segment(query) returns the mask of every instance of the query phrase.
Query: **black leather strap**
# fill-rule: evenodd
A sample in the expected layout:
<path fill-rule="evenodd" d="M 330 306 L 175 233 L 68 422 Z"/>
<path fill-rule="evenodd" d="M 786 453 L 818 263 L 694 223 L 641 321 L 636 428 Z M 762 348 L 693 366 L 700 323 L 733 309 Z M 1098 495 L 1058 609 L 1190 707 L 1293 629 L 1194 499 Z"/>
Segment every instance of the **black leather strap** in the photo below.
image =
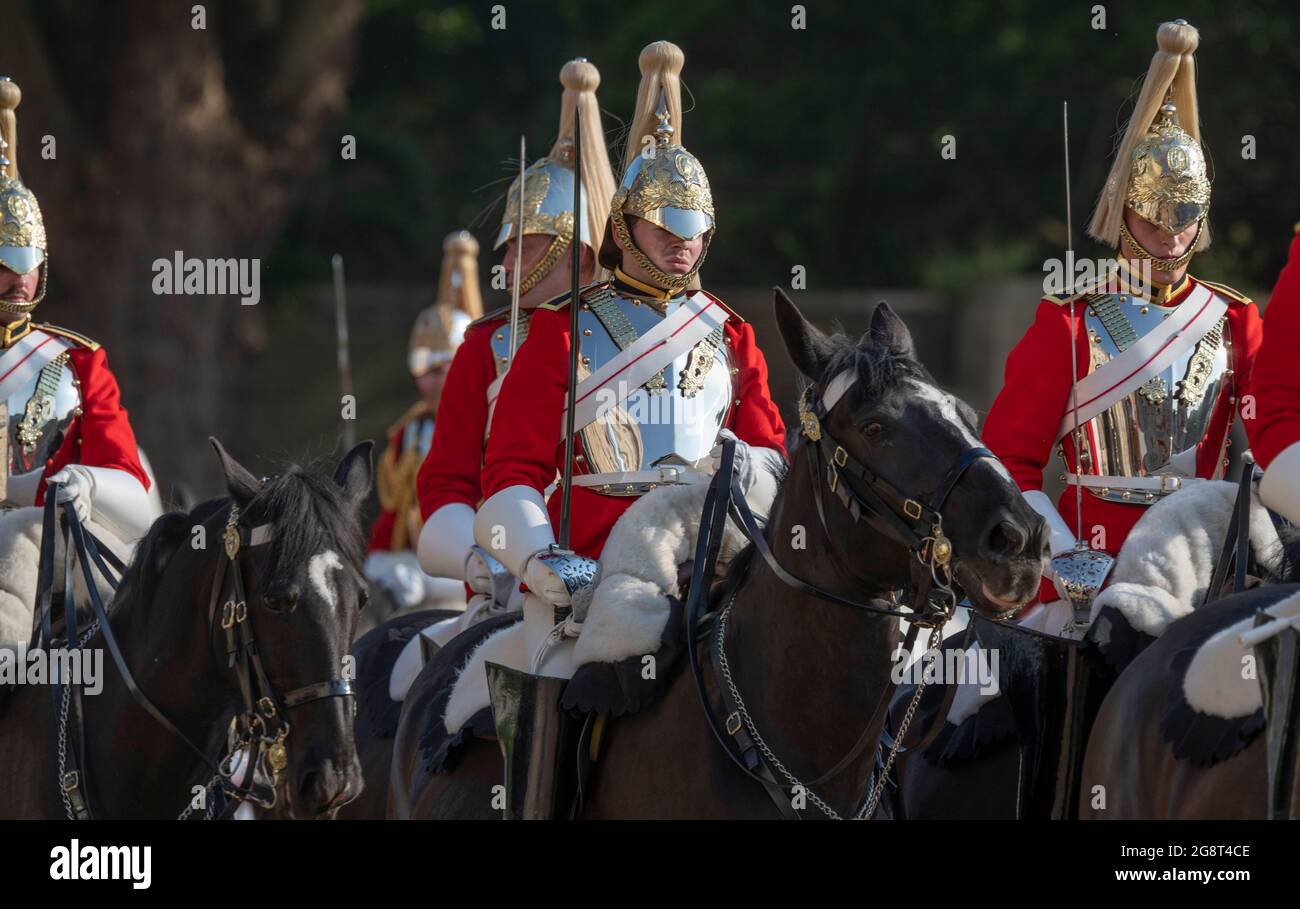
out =
<path fill-rule="evenodd" d="M 1247 461 L 1243 466 L 1238 485 L 1238 492 L 1235 500 L 1233 514 L 1225 534 L 1225 538 L 1208 587 L 1203 605 L 1209 605 L 1221 597 L 1230 566 L 1235 567 L 1234 578 L 1234 594 L 1244 589 L 1249 556 L 1249 521 L 1255 463 Z"/>

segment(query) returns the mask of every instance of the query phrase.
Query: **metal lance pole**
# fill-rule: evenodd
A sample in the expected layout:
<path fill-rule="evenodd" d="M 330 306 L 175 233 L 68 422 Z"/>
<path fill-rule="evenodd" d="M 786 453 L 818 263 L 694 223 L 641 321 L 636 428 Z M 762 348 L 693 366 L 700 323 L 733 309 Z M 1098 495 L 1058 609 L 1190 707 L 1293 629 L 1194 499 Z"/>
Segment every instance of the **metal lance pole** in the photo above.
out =
<path fill-rule="evenodd" d="M 522 274 L 522 245 L 523 241 L 526 155 L 525 137 L 521 135 L 520 140 L 518 194 L 518 206 L 515 223 L 515 257 L 514 280 L 512 290 L 510 321 L 510 337 L 508 351 L 507 368 L 512 364 L 517 346 Z"/>
<path fill-rule="evenodd" d="M 343 259 L 341 255 L 336 253 L 332 258 L 333 279 L 334 285 L 337 346 L 337 363 L 342 393 L 346 397 L 353 396 L 346 300 Z M 355 420 L 343 418 L 344 451 L 351 450 L 355 442 Z"/>
<path fill-rule="evenodd" d="M 1064 168 L 1065 172 L 1065 191 L 1067 214 L 1067 238 L 1066 267 L 1071 298 L 1070 303 L 1070 319 L 1072 333 L 1077 333 L 1073 279 L 1074 267 L 1074 255 L 1072 237 L 1072 202 L 1070 178 L 1068 124 L 1068 101 L 1063 101 Z M 1077 338 L 1072 334 L 1070 347 L 1071 351 L 1072 384 L 1071 405 L 1073 416 L 1073 435 L 1076 461 L 1075 474 L 1081 476 L 1082 449 L 1078 407 L 1078 383 Z M 1076 524 L 1076 549 L 1083 548 L 1082 503 L 1082 483 L 1075 483 Z"/>
<path fill-rule="evenodd" d="M 1084 443 L 1079 416 L 1078 385 L 1078 338 L 1079 326 L 1076 316 L 1075 288 L 1071 278 L 1068 289 L 1071 297 L 1069 304 L 1071 368 L 1071 391 L 1072 437 L 1075 456 L 1075 507 L 1076 511 L 1075 546 L 1071 551 L 1051 559 L 1051 569 L 1058 592 L 1071 604 L 1073 618 L 1063 631 L 1081 633 L 1089 624 L 1092 604 L 1114 564 L 1114 558 L 1105 552 L 1092 550 L 1085 541 L 1082 517 L 1082 487 Z M 1068 134 L 1068 102 L 1063 102 L 1063 118 L 1067 232 L 1066 266 L 1068 274 L 1073 275 L 1072 209 L 1070 183 Z"/>
<path fill-rule="evenodd" d="M 561 515 L 558 531 L 558 548 L 566 550 L 570 549 L 570 532 L 573 460 L 575 453 L 575 417 L 580 349 L 579 338 L 581 244 L 580 239 L 580 225 L 584 216 L 582 205 L 582 135 L 580 107 L 575 110 L 574 133 L 574 193 L 572 253 L 572 281 L 570 305 L 570 355 L 565 426 L 565 454 L 563 463 Z M 566 618 L 571 609 L 556 609 L 556 625 Z"/>

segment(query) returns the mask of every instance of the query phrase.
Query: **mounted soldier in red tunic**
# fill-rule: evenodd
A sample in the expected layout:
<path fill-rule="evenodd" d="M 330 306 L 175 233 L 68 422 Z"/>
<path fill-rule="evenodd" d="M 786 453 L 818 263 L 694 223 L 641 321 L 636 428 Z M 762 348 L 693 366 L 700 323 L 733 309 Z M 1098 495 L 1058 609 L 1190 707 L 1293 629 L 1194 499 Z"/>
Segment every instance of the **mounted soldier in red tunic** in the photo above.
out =
<path fill-rule="evenodd" d="M 1183 487 L 1223 476 L 1231 422 L 1252 389 L 1252 370 L 1263 332 L 1256 305 L 1234 289 L 1189 275 L 1190 258 L 1211 243 L 1208 217 L 1211 191 L 1200 134 L 1193 58 L 1199 39 L 1196 29 L 1180 20 L 1160 26 L 1156 52 L 1088 230 L 1094 238 L 1117 249 L 1118 267 L 1104 271 L 1094 283 L 1042 298 L 1033 324 L 1007 358 L 1004 386 L 984 423 L 984 441 L 1004 462 L 1034 508 L 1050 522 L 1057 586 L 1071 589 L 1082 619 L 1102 579 L 1060 578 L 1085 565 L 1103 571 L 1122 546 L 1131 529 L 1151 505 Z M 1043 474 L 1054 452 L 1063 459 L 1066 490 L 1055 505 L 1042 491 Z M 1070 618 L 1063 604 L 1035 619 L 1053 634 Z M 1045 584 L 1043 601 L 1055 601 L 1057 592 Z"/>
<path fill-rule="evenodd" d="M 117 543 L 127 547 L 145 534 L 157 512 L 149 497 L 150 479 L 141 462 L 134 436 L 103 347 L 80 334 L 48 323 L 34 322 L 30 314 L 45 299 L 49 277 L 48 243 L 39 203 L 18 175 L 15 109 L 22 98 L 18 87 L 7 78 L 0 80 L 0 412 L 4 519 L 0 521 L 0 548 L 10 560 L 25 546 L 31 554 L 31 573 L 9 571 L 0 594 L 0 640 L 27 640 L 35 590 L 40 514 L 30 507 L 43 505 L 48 483 L 58 483 L 58 502 L 71 502 L 82 521 L 92 521 L 101 537 L 106 530 Z"/>
<path fill-rule="evenodd" d="M 582 57 L 566 63 L 559 76 L 564 89 L 557 138 L 548 155 L 536 161 L 511 185 L 494 248 L 503 250 L 502 263 L 518 301 L 513 314 L 509 305 L 497 309 L 471 323 L 450 368 L 432 444 L 418 474 L 419 507 L 424 523 L 418 546 L 420 566 L 431 576 L 466 580 L 472 596 L 465 616 L 427 628 L 426 637 L 440 645 L 480 618 L 506 611 L 517 584 L 505 566 L 473 541 L 474 512 L 484 497 L 480 476 L 496 402 L 514 355 L 527 336 L 536 307 L 562 295 L 570 282 L 568 265 L 576 226 L 581 275 L 584 283 L 604 276 L 597 262 L 615 184 L 600 124 L 600 109 L 595 92 L 601 80 L 598 69 Z M 582 156 L 581 205 L 574 211 L 574 158 L 579 143 Z M 582 134 L 575 133 L 575 112 L 582 109 Z"/>
<path fill-rule="evenodd" d="M 524 785 L 525 748 L 535 755 L 558 743 L 519 740 L 521 712 L 557 709 L 543 691 L 582 662 L 581 645 L 550 647 L 576 635 L 594 591 L 597 565 L 614 524 L 646 493 L 660 488 L 699 485 L 715 471 L 724 438 L 736 438 L 742 486 L 766 515 L 784 459 L 784 426 L 767 388 L 767 367 L 751 326 L 713 295 L 694 286 L 716 229 L 708 176 L 699 160 L 681 144 L 680 49 L 666 41 L 647 46 L 640 59 L 642 73 L 623 178 L 614 198 L 600 260 L 614 276 L 539 307 L 498 399 L 482 477 L 485 499 L 474 521 L 475 539 L 526 585 L 523 623 L 488 640 L 466 666 L 462 679 L 484 671 L 483 661 L 499 664 L 488 677 L 497 729 L 507 753 L 509 814 L 536 816 L 549 812 L 548 795 Z M 467 697 L 461 691 L 448 701 L 448 728 Z M 547 500 L 547 488 L 568 469 L 573 479 Z M 661 538 L 660 557 L 674 545 Z M 565 426 L 571 412 L 573 437 Z"/>

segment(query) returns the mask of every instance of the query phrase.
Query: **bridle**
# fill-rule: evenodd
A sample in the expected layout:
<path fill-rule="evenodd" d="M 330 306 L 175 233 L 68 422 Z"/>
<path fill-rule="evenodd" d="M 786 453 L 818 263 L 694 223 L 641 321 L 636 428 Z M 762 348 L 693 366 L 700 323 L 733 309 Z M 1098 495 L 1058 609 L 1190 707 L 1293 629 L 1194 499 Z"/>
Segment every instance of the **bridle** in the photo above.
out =
<path fill-rule="evenodd" d="M 798 791 L 829 817 L 840 818 L 811 788 L 839 777 L 873 744 L 871 730 L 882 721 L 898 683 L 886 687 L 855 745 L 830 770 L 805 784 L 790 773 L 763 739 L 744 704 L 725 654 L 725 624 L 741 584 L 735 582 L 723 608 L 705 615 L 706 587 L 714 574 L 727 516 L 731 516 L 774 574 L 789 588 L 834 604 L 908 620 L 909 628 L 900 648 L 910 653 L 920 629 L 929 629 L 928 649 L 940 643 L 942 626 L 951 618 L 957 602 L 951 572 L 952 544 L 943 532 L 942 512 L 957 484 L 977 460 L 996 457 L 985 447 L 972 447 L 963 451 L 928 502 L 902 493 L 879 473 L 850 454 L 824 425 L 829 413 L 857 379 L 852 368 L 829 381 L 822 395 L 812 385 L 800 400 L 801 427 L 818 515 L 827 543 L 834 541 L 826 522 L 822 488 L 823 481 L 856 522 L 863 522 L 907 548 L 911 554 L 911 610 L 899 609 L 896 596 L 888 604 L 853 599 L 801 580 L 779 564 L 734 475 L 734 441 L 725 441 L 720 466 L 706 494 L 686 607 L 688 661 L 707 722 L 714 736 L 732 763 L 763 787 L 784 818 L 800 818 L 788 793 Z M 872 816 L 925 686 L 921 681 L 894 737 L 883 731 L 875 743 L 877 750 L 890 738 L 888 758 L 878 761 L 868 786 L 869 794 L 853 817 Z M 721 725 L 708 695 L 698 654 L 698 639 L 711 619 L 715 624 L 711 656 L 718 689 L 727 717 Z M 948 710 L 942 705 L 936 723 L 912 749 L 925 748 L 941 729 Z M 949 702 L 957 686 L 949 686 L 944 701 Z M 779 782 L 772 768 L 785 779 Z"/>
<path fill-rule="evenodd" d="M 83 647 L 98 630 L 128 691 L 139 706 L 202 761 L 213 773 L 204 788 L 202 819 L 228 819 L 245 799 L 269 809 L 277 803 L 280 774 L 288 764 L 289 710 L 320 699 L 356 696 L 352 680 L 339 677 L 297 688 L 279 696 L 269 680 L 249 622 L 243 575 L 242 551 L 264 545 L 272 540 L 272 523 L 251 527 L 241 524 L 240 508 L 232 502 L 222 535 L 223 554 L 212 583 L 208 612 L 210 635 L 219 660 L 224 654 L 226 667 L 235 673 L 244 707 L 231 721 L 224 758 L 214 760 L 171 722 L 143 692 L 129 670 L 96 585 L 92 564 L 115 589 L 126 566 L 82 525 L 70 503 L 65 507 L 61 525 L 65 542 L 72 539 L 96 620 L 78 635 L 71 558 L 66 559 L 64 597 L 66 632 L 64 646 Z M 68 819 L 91 819 L 86 782 L 86 741 L 80 685 L 56 685 L 59 738 L 59 786 Z M 51 616 L 57 484 L 49 484 L 46 493 L 37 604 L 40 626 L 32 647 L 53 647 Z M 70 700 L 74 702 L 80 760 L 67 767 L 66 733 Z M 246 762 L 243 783 L 234 781 L 242 759 Z M 193 799 L 178 819 L 187 819 L 195 813 Z M 218 791 L 224 797 L 220 809 L 213 804 Z"/>

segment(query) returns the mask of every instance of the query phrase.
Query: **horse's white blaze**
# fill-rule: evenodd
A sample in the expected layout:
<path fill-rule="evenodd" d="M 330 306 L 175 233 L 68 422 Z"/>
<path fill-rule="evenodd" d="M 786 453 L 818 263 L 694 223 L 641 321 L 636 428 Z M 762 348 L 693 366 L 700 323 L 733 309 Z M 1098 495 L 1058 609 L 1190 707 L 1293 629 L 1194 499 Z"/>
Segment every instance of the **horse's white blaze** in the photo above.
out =
<path fill-rule="evenodd" d="M 972 447 L 982 447 L 983 443 L 970 429 L 959 413 L 956 397 L 934 386 L 918 380 L 913 380 L 912 384 L 918 396 L 934 405 L 944 419 L 955 426 L 965 442 Z M 1011 475 L 1000 460 L 992 459 L 991 463 L 995 470 L 1007 480 L 1012 481 Z"/>
<path fill-rule="evenodd" d="M 914 378 L 911 383 L 918 397 L 934 405 L 942 418 L 953 425 L 966 443 L 974 447 L 978 447 L 980 442 L 959 414 L 955 397 L 934 386 Z"/>
<path fill-rule="evenodd" d="M 327 573 L 332 570 L 341 570 L 344 566 L 338 554 L 332 550 L 326 550 L 311 557 L 308 567 L 308 574 L 317 592 L 332 608 L 337 605 L 338 593 L 331 579 Z"/>

